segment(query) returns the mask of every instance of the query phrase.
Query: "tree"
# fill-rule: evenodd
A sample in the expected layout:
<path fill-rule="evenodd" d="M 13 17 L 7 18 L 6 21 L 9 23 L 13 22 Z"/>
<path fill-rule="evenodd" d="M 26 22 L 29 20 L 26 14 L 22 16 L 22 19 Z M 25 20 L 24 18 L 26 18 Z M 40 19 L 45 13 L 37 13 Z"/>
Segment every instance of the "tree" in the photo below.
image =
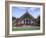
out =
<path fill-rule="evenodd" d="M 38 16 L 36 20 L 36 22 L 39 26 L 40 24 L 40 16 Z"/>
<path fill-rule="evenodd" d="M 12 17 L 12 21 L 16 20 L 16 17 Z"/>
<path fill-rule="evenodd" d="M 16 18 L 14 17 L 12 17 L 12 27 L 15 27 L 16 23 Z"/>

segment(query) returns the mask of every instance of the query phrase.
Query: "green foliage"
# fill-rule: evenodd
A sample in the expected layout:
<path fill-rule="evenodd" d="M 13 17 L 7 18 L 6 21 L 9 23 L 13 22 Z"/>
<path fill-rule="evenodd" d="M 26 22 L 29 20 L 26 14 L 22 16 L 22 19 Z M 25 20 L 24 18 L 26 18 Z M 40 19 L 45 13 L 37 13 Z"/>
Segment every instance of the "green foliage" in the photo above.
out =
<path fill-rule="evenodd" d="M 12 21 L 16 20 L 16 18 L 14 17 L 12 17 Z"/>
<path fill-rule="evenodd" d="M 12 27 L 15 27 L 16 23 L 16 18 L 14 17 L 12 17 Z"/>
<path fill-rule="evenodd" d="M 38 16 L 36 20 L 36 22 L 38 25 L 39 27 L 40 25 L 40 16 Z"/>

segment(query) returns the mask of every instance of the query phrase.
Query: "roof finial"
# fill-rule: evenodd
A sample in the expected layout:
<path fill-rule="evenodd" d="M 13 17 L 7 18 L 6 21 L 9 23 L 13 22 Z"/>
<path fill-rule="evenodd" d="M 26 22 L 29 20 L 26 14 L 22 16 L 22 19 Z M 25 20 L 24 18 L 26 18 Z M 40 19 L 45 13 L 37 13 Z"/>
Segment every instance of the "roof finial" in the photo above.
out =
<path fill-rule="evenodd" d="M 26 8 L 26 13 L 28 13 L 28 8 Z"/>

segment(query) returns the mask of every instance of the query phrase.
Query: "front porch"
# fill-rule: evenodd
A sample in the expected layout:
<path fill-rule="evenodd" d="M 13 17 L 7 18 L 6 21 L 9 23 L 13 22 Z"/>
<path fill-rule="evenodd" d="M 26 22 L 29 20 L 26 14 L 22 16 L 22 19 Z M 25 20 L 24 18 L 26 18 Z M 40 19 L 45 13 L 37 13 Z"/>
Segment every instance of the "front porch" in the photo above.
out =
<path fill-rule="evenodd" d="M 24 19 L 23 20 L 16 23 L 16 27 L 27 26 L 33 26 L 35 23 L 35 21 L 31 19 L 26 19 L 28 18 Z"/>

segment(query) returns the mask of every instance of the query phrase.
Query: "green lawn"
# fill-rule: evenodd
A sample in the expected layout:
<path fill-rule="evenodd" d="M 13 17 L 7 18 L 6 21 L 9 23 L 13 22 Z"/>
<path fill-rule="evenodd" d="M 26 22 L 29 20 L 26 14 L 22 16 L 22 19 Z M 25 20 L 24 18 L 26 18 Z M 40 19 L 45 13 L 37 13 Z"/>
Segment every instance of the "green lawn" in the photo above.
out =
<path fill-rule="evenodd" d="M 29 27 L 27 28 L 14 28 L 13 26 L 12 31 L 19 31 L 30 30 L 40 30 L 40 27 L 36 28 Z"/>

